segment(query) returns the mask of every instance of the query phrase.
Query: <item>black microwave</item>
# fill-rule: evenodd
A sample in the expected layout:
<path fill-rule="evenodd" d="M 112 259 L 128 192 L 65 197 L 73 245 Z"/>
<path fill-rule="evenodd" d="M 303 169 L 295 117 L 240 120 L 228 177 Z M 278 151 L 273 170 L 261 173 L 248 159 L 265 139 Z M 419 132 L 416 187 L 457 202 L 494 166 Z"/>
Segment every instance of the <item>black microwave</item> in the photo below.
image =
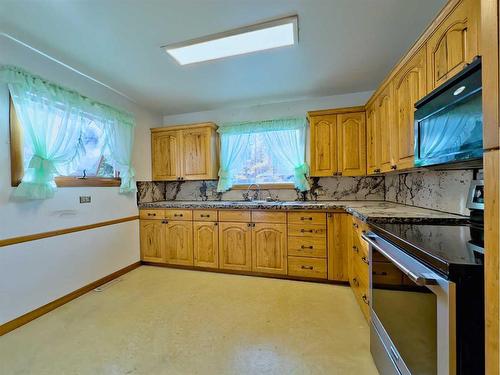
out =
<path fill-rule="evenodd" d="M 414 116 L 415 136 L 415 166 L 430 166 L 454 163 L 465 163 L 481 159 L 483 154 L 483 127 L 482 102 L 481 59 L 478 57 L 462 71 L 457 75 L 430 93 L 415 104 L 416 111 Z"/>

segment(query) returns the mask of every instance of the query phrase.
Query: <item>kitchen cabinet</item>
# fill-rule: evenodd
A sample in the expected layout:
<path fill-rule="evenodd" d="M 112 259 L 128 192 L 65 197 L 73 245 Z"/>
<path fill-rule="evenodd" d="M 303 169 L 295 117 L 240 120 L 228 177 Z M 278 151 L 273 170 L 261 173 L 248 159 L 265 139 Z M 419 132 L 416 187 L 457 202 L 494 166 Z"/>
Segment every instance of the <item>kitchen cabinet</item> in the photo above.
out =
<path fill-rule="evenodd" d="M 352 113 L 342 113 L 337 115 L 337 142 L 338 152 L 339 174 L 345 176 L 362 176 L 366 174 L 366 134 L 365 111 Z"/>
<path fill-rule="evenodd" d="M 375 146 L 379 146 L 380 166 L 379 168 L 381 172 L 386 172 L 397 169 L 395 158 L 396 148 L 394 119 L 394 102 L 393 83 L 391 80 L 376 99 L 376 113 L 375 118 L 377 122 L 377 127 L 380 131 L 379 144 Z"/>
<path fill-rule="evenodd" d="M 308 117 L 310 125 L 310 176 L 361 176 L 366 174 L 366 127 L 364 107 L 352 107 L 330 110 L 316 111 L 308 112 Z"/>
<path fill-rule="evenodd" d="M 471 62 L 475 56 L 479 55 L 480 0 L 462 0 L 458 4 L 433 31 L 426 44 L 427 52 L 427 73 L 428 91 L 431 91 L 455 75 L 463 69 L 466 64 Z"/>
<path fill-rule="evenodd" d="M 189 221 L 171 221 L 165 220 L 165 247 L 167 262 L 168 264 L 193 266 L 193 223 Z"/>
<path fill-rule="evenodd" d="M 328 236 L 328 280 L 349 282 L 348 262 L 349 250 L 349 234 L 351 231 L 352 220 L 350 215 L 346 213 L 329 213 L 327 226 Z"/>
<path fill-rule="evenodd" d="M 412 168 L 414 165 L 414 140 L 415 136 L 414 121 L 415 103 L 426 95 L 426 58 L 425 49 L 421 48 L 401 69 L 395 77 L 394 82 L 395 122 L 395 139 L 397 143 L 393 146 L 396 151 L 396 164 L 398 170 Z"/>
<path fill-rule="evenodd" d="M 165 229 L 162 220 L 150 219 L 140 220 L 140 246 L 141 260 L 150 262 L 161 263 L 165 262 L 164 244 L 165 234 Z"/>
<path fill-rule="evenodd" d="M 252 271 L 257 272 L 280 274 L 287 274 L 287 245 L 286 224 L 264 223 L 252 223 Z"/>
<path fill-rule="evenodd" d="M 381 134 L 379 125 L 381 124 L 376 119 L 377 112 L 374 105 L 372 104 L 366 107 L 366 121 L 367 145 L 366 143 L 367 151 L 367 175 L 376 174 L 381 172 L 380 165 L 380 138 Z"/>
<path fill-rule="evenodd" d="M 153 180 L 158 181 L 189 180 L 204 180 L 217 179 L 218 167 L 218 140 L 216 130 L 216 125 L 212 123 L 201 123 L 192 125 L 157 128 L 151 129 L 151 140 L 152 168 Z"/>
<path fill-rule="evenodd" d="M 201 222 L 193 222 L 193 244 L 194 266 L 210 268 L 219 268 L 219 238 L 218 223 L 216 222 L 201 221 Z"/>
<path fill-rule="evenodd" d="M 219 267 L 222 269 L 245 271 L 252 271 L 252 244 L 251 231 L 252 227 L 251 223 L 231 222 L 219 222 Z"/>
<path fill-rule="evenodd" d="M 362 233 L 368 229 L 368 225 L 353 216 L 351 219 L 351 234 L 349 246 L 351 247 L 348 262 L 349 278 L 349 282 L 352 288 L 354 294 L 363 314 L 368 321 L 370 321 L 369 296 L 369 248 L 367 243 L 361 237 Z"/>

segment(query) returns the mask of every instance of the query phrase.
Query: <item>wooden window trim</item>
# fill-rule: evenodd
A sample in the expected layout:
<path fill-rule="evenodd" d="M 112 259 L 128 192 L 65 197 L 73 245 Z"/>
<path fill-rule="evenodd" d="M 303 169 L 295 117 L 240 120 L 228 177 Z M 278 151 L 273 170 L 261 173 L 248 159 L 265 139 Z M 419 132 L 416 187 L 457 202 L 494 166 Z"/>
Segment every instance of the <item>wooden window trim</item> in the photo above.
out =
<path fill-rule="evenodd" d="M 241 184 L 233 185 L 232 190 L 248 190 L 249 187 L 252 186 L 250 190 L 258 190 L 256 189 L 265 190 L 272 190 L 291 189 L 295 189 L 294 184 L 290 183 L 270 183 L 266 184 L 258 184 L 257 183 L 258 187 L 253 184 Z"/>
<path fill-rule="evenodd" d="M 11 181 L 11 187 L 17 187 L 20 183 L 24 174 L 23 165 L 23 156 L 22 152 L 23 148 L 23 136 L 21 124 L 15 110 L 13 102 L 9 95 L 9 116 L 10 138 Z M 82 178 L 66 176 L 59 176 L 55 178 L 56 185 L 59 187 L 115 187 L 121 185 L 121 178 L 90 177 Z"/>

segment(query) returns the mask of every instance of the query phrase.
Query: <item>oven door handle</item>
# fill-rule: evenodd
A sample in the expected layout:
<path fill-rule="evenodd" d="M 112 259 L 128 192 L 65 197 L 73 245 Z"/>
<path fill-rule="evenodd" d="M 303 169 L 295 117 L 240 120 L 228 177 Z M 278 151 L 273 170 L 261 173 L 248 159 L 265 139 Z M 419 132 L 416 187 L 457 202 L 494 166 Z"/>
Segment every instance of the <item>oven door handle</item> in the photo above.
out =
<path fill-rule="evenodd" d="M 405 274 L 412 281 L 419 286 L 434 285 L 438 284 L 439 275 L 429 272 L 424 275 L 424 274 L 411 270 L 409 265 L 405 264 L 406 263 L 403 259 L 399 259 L 398 255 L 391 251 L 388 251 L 377 241 L 381 238 L 373 232 L 362 233 L 362 238 L 366 241 L 384 256 L 387 258 Z"/>

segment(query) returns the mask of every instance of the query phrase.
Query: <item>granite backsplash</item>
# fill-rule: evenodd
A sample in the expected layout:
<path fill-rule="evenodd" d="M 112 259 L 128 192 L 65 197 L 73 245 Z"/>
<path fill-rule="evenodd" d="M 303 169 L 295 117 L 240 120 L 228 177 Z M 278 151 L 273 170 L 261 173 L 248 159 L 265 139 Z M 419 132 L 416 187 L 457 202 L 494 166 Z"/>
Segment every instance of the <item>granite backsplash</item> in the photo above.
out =
<path fill-rule="evenodd" d="M 462 170 L 440 171 L 427 170 L 396 174 L 388 174 L 384 176 L 370 177 L 315 177 L 310 179 L 312 189 L 304 194 L 292 189 L 270 190 L 272 197 L 284 201 L 309 200 L 360 200 L 385 201 L 432 209 L 456 214 L 469 215 L 469 210 L 465 208 L 470 182 L 473 178 L 473 170 Z M 217 181 L 185 181 L 163 182 L 137 181 L 138 191 L 137 195 L 138 203 L 144 203 L 168 200 L 200 201 L 215 200 L 242 200 L 245 190 L 233 190 L 223 193 L 216 193 Z M 267 197 L 267 191 L 262 191 L 262 199 Z"/>

